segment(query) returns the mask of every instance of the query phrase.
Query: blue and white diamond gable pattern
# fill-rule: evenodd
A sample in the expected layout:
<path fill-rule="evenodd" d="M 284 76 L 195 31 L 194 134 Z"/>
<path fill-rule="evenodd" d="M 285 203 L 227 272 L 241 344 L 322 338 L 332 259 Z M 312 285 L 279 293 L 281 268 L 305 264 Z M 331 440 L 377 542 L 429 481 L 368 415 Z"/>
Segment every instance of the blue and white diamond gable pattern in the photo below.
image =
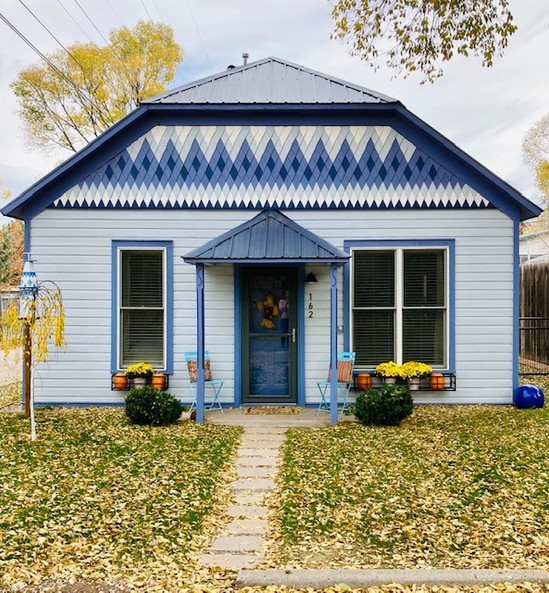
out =
<path fill-rule="evenodd" d="M 432 158 L 390 127 L 377 126 L 156 126 L 56 200 L 53 208 L 277 208 L 284 209 L 307 208 L 484 208 L 491 206 L 488 201 Z"/>

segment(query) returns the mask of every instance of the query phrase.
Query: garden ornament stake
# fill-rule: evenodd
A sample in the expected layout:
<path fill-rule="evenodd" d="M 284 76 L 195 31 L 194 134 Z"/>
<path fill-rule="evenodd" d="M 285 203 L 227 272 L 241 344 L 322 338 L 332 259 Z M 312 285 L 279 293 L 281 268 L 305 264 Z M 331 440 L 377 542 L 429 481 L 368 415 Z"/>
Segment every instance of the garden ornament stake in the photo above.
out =
<path fill-rule="evenodd" d="M 30 254 L 26 253 L 23 272 L 19 288 L 19 306 L 12 304 L 0 315 L 0 346 L 6 353 L 21 348 L 23 349 L 24 363 L 25 412 L 31 421 L 31 439 L 36 440 L 36 430 L 34 410 L 33 369 L 37 363 L 46 361 L 48 356 L 50 343 L 57 347 L 64 347 L 64 308 L 60 289 L 56 284 L 50 281 L 38 282 Z"/>
<path fill-rule="evenodd" d="M 31 425 L 31 440 L 36 440 L 36 430 L 34 410 L 33 376 L 32 367 L 32 339 L 31 326 L 35 323 L 36 317 L 36 304 L 38 292 L 38 284 L 33 262 L 30 258 L 30 254 L 25 254 L 25 261 L 19 288 L 19 318 L 23 325 L 23 345 L 24 379 L 23 384 L 24 388 L 25 414 L 30 417 Z"/>

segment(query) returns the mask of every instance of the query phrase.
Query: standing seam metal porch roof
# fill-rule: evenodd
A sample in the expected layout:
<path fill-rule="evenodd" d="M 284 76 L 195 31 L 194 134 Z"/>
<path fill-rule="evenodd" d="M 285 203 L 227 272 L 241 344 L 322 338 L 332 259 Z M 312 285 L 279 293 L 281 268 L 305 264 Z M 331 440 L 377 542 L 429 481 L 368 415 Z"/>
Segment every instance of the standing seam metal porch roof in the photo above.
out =
<path fill-rule="evenodd" d="M 300 226 L 277 210 L 264 210 L 253 218 L 212 240 L 183 256 L 184 261 L 194 264 L 201 263 L 305 263 L 343 263 L 349 259 L 350 255 L 338 249 L 322 238 Z"/>

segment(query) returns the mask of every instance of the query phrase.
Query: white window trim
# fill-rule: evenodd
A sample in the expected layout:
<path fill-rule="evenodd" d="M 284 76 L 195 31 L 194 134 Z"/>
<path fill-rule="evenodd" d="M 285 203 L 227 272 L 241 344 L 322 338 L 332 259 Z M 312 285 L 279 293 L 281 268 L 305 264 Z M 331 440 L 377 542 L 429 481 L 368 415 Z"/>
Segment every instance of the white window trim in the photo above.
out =
<path fill-rule="evenodd" d="M 168 362 L 167 345 L 168 331 L 167 283 L 167 247 L 157 247 L 133 245 L 131 246 L 117 246 L 117 295 L 116 299 L 117 305 L 117 322 L 116 334 L 118 337 L 116 347 L 116 357 L 118 369 L 122 371 L 126 368 L 122 365 L 122 345 L 121 318 L 122 304 L 121 306 L 122 286 L 122 251 L 162 251 L 163 297 L 163 301 L 162 305 L 163 311 L 163 363 L 162 368 L 154 369 L 160 371 L 166 371 Z"/>
<path fill-rule="evenodd" d="M 444 251 L 445 277 L 444 307 L 428 307 L 432 309 L 445 309 L 445 318 L 444 361 L 442 365 L 432 367 L 437 370 L 447 370 L 450 364 L 450 248 L 445 245 L 419 245 L 389 246 L 381 245 L 377 246 L 354 247 L 350 248 L 351 260 L 349 279 L 350 280 L 349 303 L 350 335 L 349 333 L 350 350 L 354 350 L 353 338 L 354 318 L 354 253 L 364 251 L 390 251 L 395 253 L 395 292 L 394 307 L 385 309 L 395 311 L 394 339 L 395 343 L 395 363 L 403 364 L 403 338 L 404 287 L 404 251 L 414 250 Z M 368 369 L 356 369 L 360 370 L 370 370 Z M 412 310 L 418 307 L 411 307 Z"/>

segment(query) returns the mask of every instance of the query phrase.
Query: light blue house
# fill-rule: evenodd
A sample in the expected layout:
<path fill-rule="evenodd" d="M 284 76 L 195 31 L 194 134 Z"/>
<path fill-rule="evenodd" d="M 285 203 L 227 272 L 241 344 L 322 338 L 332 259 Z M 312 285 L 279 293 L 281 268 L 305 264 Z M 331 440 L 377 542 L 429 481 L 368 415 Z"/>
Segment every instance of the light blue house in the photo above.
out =
<path fill-rule="evenodd" d="M 111 390 L 111 375 L 142 359 L 169 375 L 169 391 L 184 400 L 190 400 L 184 352 L 208 348 L 214 375 L 226 381 L 221 396 L 224 405 L 273 404 L 313 405 L 320 400 L 316 382 L 325 378 L 336 349 L 356 351 L 356 370 L 371 371 L 380 361 L 422 360 L 445 375 L 448 390 L 415 392 L 418 403 L 511 403 L 518 380 L 518 223 L 539 214 L 540 209 L 394 100 L 378 93 L 272 57 L 208 77 L 151 99 L 6 206 L 3 213 L 26 222 L 26 250 L 32 253 L 38 276 L 55 280 L 62 289 L 66 306 L 68 350 L 56 353 L 37 373 L 36 400 L 43 403 L 108 404 L 123 402 L 124 393 Z"/>

